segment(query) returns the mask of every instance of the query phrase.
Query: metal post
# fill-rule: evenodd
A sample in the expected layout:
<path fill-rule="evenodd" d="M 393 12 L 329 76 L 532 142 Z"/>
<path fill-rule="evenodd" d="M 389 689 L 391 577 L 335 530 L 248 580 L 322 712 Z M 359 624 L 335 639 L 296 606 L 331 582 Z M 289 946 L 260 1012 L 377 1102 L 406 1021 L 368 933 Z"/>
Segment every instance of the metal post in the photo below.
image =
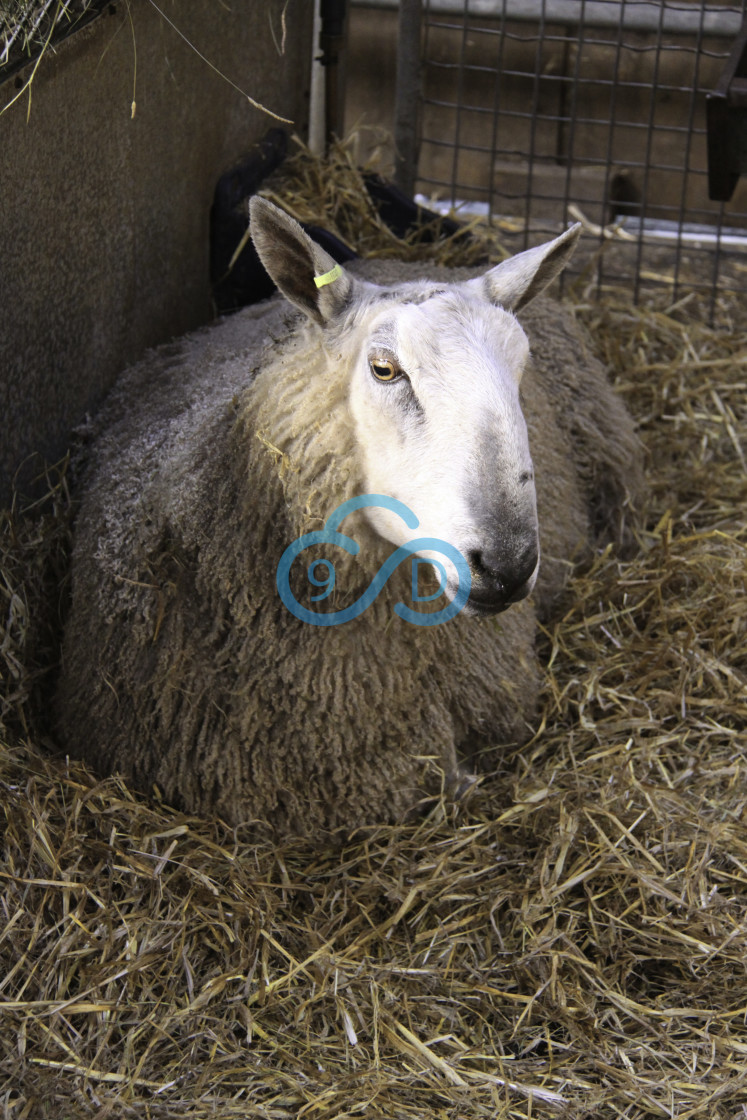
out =
<path fill-rule="evenodd" d="M 418 118 L 420 106 L 420 60 L 422 0 L 400 0 L 399 18 L 394 132 L 395 152 L 395 166 L 394 177 L 396 185 L 409 197 L 414 194 L 418 163 Z"/>
<path fill-rule="evenodd" d="M 321 20 L 320 45 L 322 52 L 320 61 L 325 70 L 325 93 L 326 141 L 328 145 L 336 138 L 341 138 L 343 134 L 343 119 L 344 108 L 342 92 L 343 79 L 341 62 L 345 48 L 346 28 L 347 0 L 321 0 L 320 10 Z"/>

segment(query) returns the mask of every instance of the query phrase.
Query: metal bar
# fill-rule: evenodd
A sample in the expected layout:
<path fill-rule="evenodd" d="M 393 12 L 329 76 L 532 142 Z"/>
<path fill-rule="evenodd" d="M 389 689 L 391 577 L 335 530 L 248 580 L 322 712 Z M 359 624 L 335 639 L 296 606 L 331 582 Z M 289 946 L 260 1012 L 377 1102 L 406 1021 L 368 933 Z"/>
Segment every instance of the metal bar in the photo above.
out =
<path fill-rule="evenodd" d="M 342 63 L 344 57 L 347 28 L 347 0 L 321 0 L 320 9 L 321 25 L 319 43 L 322 53 L 319 61 L 324 68 L 325 84 L 325 123 L 326 141 L 328 145 L 343 135 L 344 89 L 344 77 Z"/>
<path fill-rule="evenodd" d="M 462 112 L 466 107 L 464 103 L 464 81 L 465 67 L 464 63 L 468 30 L 469 0 L 464 0 L 464 7 L 462 15 L 462 24 L 460 34 L 460 59 L 457 74 L 457 86 L 455 112 L 455 125 L 453 147 L 452 170 L 452 184 L 451 189 L 452 197 L 457 197 L 457 187 L 459 176 L 459 161 L 461 149 L 461 136 Z"/>
<path fill-rule="evenodd" d="M 615 131 L 618 115 L 618 95 L 620 87 L 617 78 L 620 71 L 623 46 L 623 33 L 622 26 L 625 16 L 625 0 L 622 0 L 623 6 L 622 16 L 616 37 L 615 54 L 615 61 L 613 69 L 613 78 L 610 90 L 609 113 L 609 127 L 604 161 L 605 171 L 605 178 L 602 196 L 603 211 L 601 225 L 614 220 L 613 207 L 611 203 L 612 187 L 616 177 L 612 175 Z M 600 298 L 604 284 L 606 263 L 605 254 L 600 251 L 597 266 L 596 297 Z M 616 172 L 618 186 L 617 195 L 624 193 L 621 188 L 625 182 L 622 171 Z M 601 251 L 604 238 L 600 235 L 599 243 Z"/>
<path fill-rule="evenodd" d="M 698 98 L 699 79 L 701 55 L 699 48 L 695 53 L 692 86 L 690 94 L 687 130 L 683 160 L 679 213 L 678 220 L 681 227 L 686 221 L 687 202 L 688 174 L 691 165 L 693 140 L 695 132 L 695 117 Z M 676 243 L 675 254 L 673 299 L 675 302 L 679 298 L 681 286 L 680 276 L 682 261 L 683 240 L 679 238 Z M 701 7 L 701 27 L 697 44 L 698 49 L 702 41 L 702 27 L 705 15 L 705 8 Z M 708 314 L 712 318 L 712 304 Z"/>
<path fill-rule="evenodd" d="M 491 139 L 489 150 L 494 156 L 498 148 L 498 127 L 502 112 L 501 95 L 501 88 L 504 71 L 504 51 L 506 42 L 505 29 L 505 10 L 506 0 L 501 0 L 501 12 L 500 35 L 498 42 L 498 54 L 494 70 L 493 104 L 492 109 L 493 119 Z M 493 202 L 496 192 L 496 160 L 491 159 L 488 183 L 488 222 L 492 224 L 493 212 Z"/>
<path fill-rule="evenodd" d="M 533 83 L 528 161 L 527 182 L 528 186 L 524 208 L 524 221 L 525 225 L 523 243 L 523 249 L 529 248 L 529 234 L 531 223 L 531 207 L 533 196 L 533 176 L 536 153 L 536 139 L 539 99 L 539 84 L 542 72 L 542 49 L 545 25 L 544 13 L 547 0 L 542 0 L 540 11 L 540 21 L 536 44 Z"/>
<path fill-rule="evenodd" d="M 739 32 L 742 22 L 741 7 L 706 10 L 701 29 L 701 13 L 699 5 L 662 7 L 660 0 L 642 0 L 634 5 L 616 0 L 505 0 L 505 15 L 503 0 L 470 0 L 470 16 L 510 21 L 578 26 L 581 22 L 582 9 L 585 26 L 606 27 L 628 31 L 646 31 L 658 33 L 660 22 L 662 35 L 679 35 L 731 37 Z M 431 13 L 464 14 L 463 0 L 430 0 Z M 350 0 L 354 6 L 384 9 L 397 9 L 401 0 Z"/>
<path fill-rule="evenodd" d="M 664 18 L 664 9 L 661 7 L 659 25 L 657 31 L 657 47 L 654 64 L 649 105 L 648 127 L 646 149 L 644 160 L 645 164 L 643 179 L 640 216 L 644 221 L 649 207 L 649 186 L 651 166 L 651 158 L 653 147 L 658 84 L 659 78 Z M 636 278 L 634 288 L 634 301 L 639 302 L 644 243 L 642 229 L 638 237 L 635 270 Z"/>
<path fill-rule="evenodd" d="M 418 124 L 421 94 L 421 55 L 422 0 L 401 0 L 399 12 L 396 81 L 394 133 L 395 155 L 394 179 L 397 186 L 410 197 L 414 194 L 418 161 Z"/>

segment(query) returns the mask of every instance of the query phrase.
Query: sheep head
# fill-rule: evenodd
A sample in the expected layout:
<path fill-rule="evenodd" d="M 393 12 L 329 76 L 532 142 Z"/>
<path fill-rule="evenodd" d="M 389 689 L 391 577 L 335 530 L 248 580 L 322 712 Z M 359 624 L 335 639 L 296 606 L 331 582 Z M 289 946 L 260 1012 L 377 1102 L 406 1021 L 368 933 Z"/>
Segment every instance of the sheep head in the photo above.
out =
<path fill-rule="evenodd" d="M 419 280 L 386 288 L 363 281 L 343 269 L 285 213 L 259 197 L 251 203 L 251 232 L 260 259 L 281 292 L 323 331 L 330 364 L 329 374 L 349 379 L 348 399 L 366 492 L 388 495 L 404 503 L 416 516 L 418 528 L 409 527 L 390 509 L 370 506 L 367 519 L 382 537 L 398 546 L 421 537 L 439 538 L 456 547 L 470 564 L 472 587 L 466 610 L 474 614 L 495 614 L 531 593 L 539 568 L 539 539 L 533 468 L 525 422 L 519 401 L 519 386 L 529 352 L 527 337 L 513 314 L 547 287 L 566 264 L 578 239 L 580 226 L 573 227 L 554 240 L 506 260 L 474 280 L 445 284 Z M 451 594 L 459 581 L 455 570 L 447 564 Z"/>

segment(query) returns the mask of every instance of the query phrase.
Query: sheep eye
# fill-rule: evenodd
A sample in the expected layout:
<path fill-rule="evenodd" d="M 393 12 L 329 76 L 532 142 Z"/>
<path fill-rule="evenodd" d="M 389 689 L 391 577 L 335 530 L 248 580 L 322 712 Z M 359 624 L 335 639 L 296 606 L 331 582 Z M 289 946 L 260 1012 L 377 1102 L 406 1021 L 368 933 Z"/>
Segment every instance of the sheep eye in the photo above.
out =
<path fill-rule="evenodd" d="M 373 374 L 378 380 L 385 382 L 390 382 L 398 378 L 401 374 L 401 370 L 391 361 L 387 359 L 375 359 L 370 362 L 370 367 Z"/>

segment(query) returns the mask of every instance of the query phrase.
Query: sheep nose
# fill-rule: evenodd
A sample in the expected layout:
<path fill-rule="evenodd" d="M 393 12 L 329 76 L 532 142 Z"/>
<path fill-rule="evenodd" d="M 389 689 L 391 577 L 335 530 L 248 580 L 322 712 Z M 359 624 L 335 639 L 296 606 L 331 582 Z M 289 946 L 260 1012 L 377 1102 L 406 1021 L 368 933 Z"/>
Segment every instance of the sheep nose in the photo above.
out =
<path fill-rule="evenodd" d="M 536 541 L 532 541 L 520 551 L 509 556 L 500 551 L 488 549 L 472 551 L 467 557 L 475 579 L 475 591 L 483 597 L 507 605 L 524 597 L 527 592 L 524 589 L 536 569 L 538 558 L 538 549 Z"/>

